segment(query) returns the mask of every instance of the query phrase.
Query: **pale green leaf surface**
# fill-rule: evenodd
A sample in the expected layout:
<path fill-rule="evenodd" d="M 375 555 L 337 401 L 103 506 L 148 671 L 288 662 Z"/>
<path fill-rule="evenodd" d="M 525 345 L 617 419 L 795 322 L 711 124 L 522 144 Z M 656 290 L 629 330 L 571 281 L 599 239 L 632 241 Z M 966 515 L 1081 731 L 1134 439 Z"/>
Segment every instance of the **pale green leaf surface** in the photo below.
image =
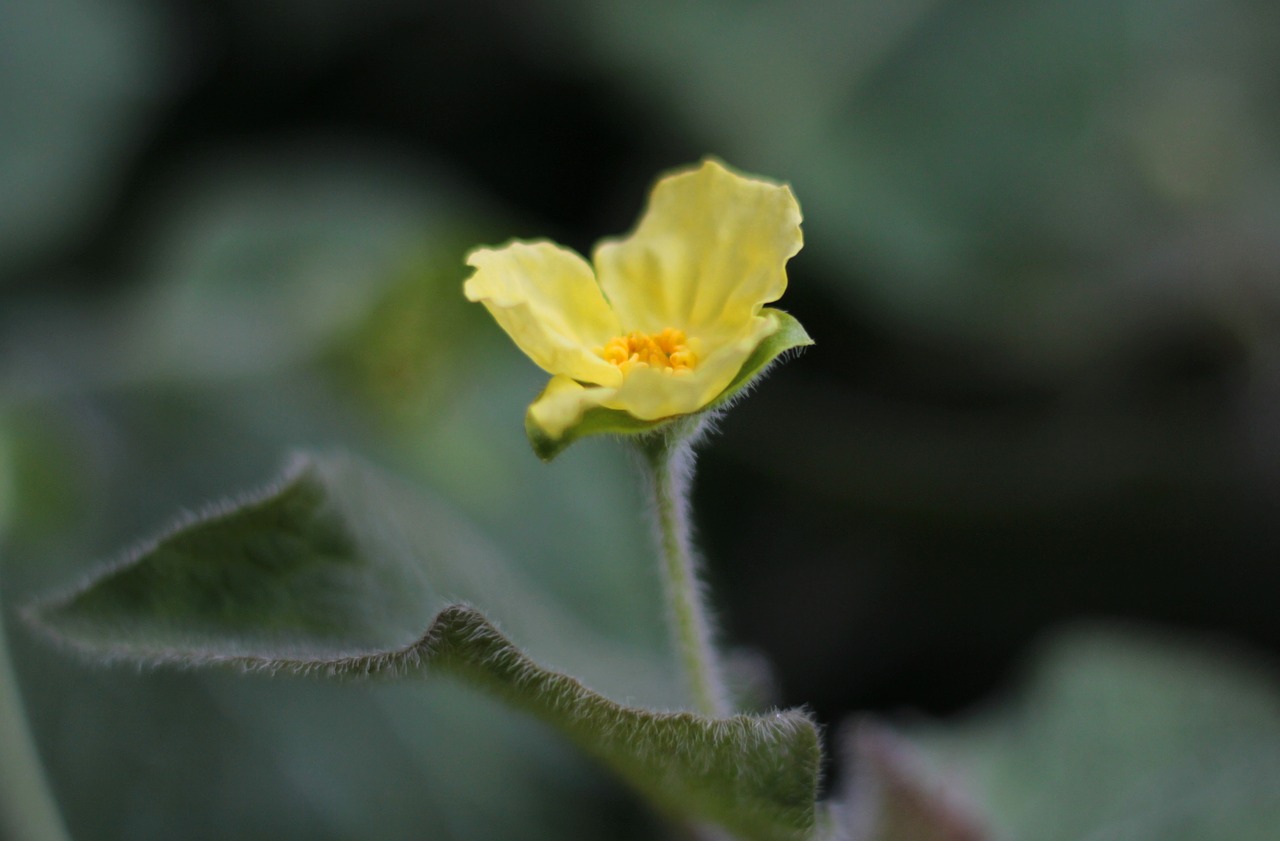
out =
<path fill-rule="evenodd" d="M 359 682 L 300 679 L 244 679 L 233 670 L 87 669 L 20 627 L 10 627 L 16 662 L 41 751 L 75 838 L 192 837 L 189 827 L 201 827 L 198 837 L 262 837 L 315 840 L 359 838 L 370 825 L 384 841 L 420 841 L 423 837 L 475 839 L 607 837 L 614 823 L 636 824 L 639 801 L 619 793 L 616 780 L 531 716 L 505 714 L 499 703 L 455 680 Z M 15 430 L 17 524 L 28 526 L 41 496 L 55 493 L 62 515 L 44 514 L 43 543 L 30 528 L 0 549 L 0 588 L 20 604 L 77 579 L 87 559 L 149 532 L 172 513 L 174 501 L 208 498 L 227 488 L 250 487 L 290 440 L 333 438 L 340 411 L 290 412 L 299 384 L 291 381 L 227 391 L 189 392 L 179 401 L 155 391 L 94 401 L 101 442 L 116 454 L 105 464 L 52 413 L 24 413 Z M 530 498 L 522 513 L 487 498 L 460 501 L 439 471 L 423 484 L 447 494 L 494 544 L 520 547 L 519 571 L 555 600 L 557 626 L 578 629 L 603 652 L 624 650 L 614 661 L 595 656 L 588 667 L 555 653 L 542 634 L 535 639 L 543 662 L 580 669 L 591 685 L 622 693 L 621 674 L 637 668 L 662 678 L 660 633 L 636 634 L 620 623 L 638 604 L 622 604 L 610 624 L 581 609 L 583 596 L 550 580 L 542 556 L 566 555 L 598 603 L 614 604 L 628 583 L 608 581 L 614 569 L 644 578 L 643 530 L 635 511 L 614 503 L 597 512 L 598 498 L 578 513 L 591 522 L 567 535 L 561 552 L 520 528 L 521 516 L 563 520 L 536 481 L 519 476 L 502 479 Z M 585 447 L 551 472 L 529 457 L 523 436 L 512 433 L 499 451 L 564 496 L 583 495 L 575 465 L 608 447 Z M 108 476 L 79 472 L 73 488 L 49 475 L 62 463 L 113 468 Z M 675 703 L 675 688 L 665 684 L 642 695 L 647 703 Z M 522 627 L 506 599 L 499 615 L 505 627 Z M 634 597 L 659 626 L 660 613 L 649 598 Z M 25 454 L 35 428 L 53 436 Z M 611 528 L 621 547 L 588 535 Z M 626 479 L 625 463 L 594 471 Z M 516 605 L 545 611 L 547 599 L 529 598 Z M 258 422 L 282 427 L 277 438 L 252 425 Z M 47 451 L 58 455 L 58 462 L 31 461 Z M 615 524 L 637 519 L 634 536 Z M 580 558 L 609 558 L 584 570 Z M 420 516 L 439 507 L 426 502 Z M 637 831 L 620 837 L 653 837 Z"/>
<path fill-rule="evenodd" d="M 538 456 L 545 460 L 553 459 L 573 442 L 593 435 L 639 435 L 656 432 L 687 419 L 683 417 L 644 421 L 624 411 L 597 407 L 587 411 L 579 422 L 570 428 L 559 438 L 550 438 L 526 415 L 526 429 L 530 442 Z M 745 395 L 774 362 L 788 352 L 814 343 L 799 322 L 784 311 L 766 308 L 761 312 L 773 315 L 779 322 L 779 328 L 764 340 L 748 358 L 732 381 L 699 415 L 723 409 Z"/>
<path fill-rule="evenodd" d="M 796 712 L 713 720 L 685 712 L 658 712 L 615 702 L 565 674 L 542 667 L 513 644 L 473 604 L 502 615 L 504 571 L 426 499 L 346 458 L 303 458 L 269 491 L 194 519 L 141 547 L 70 594 L 36 607 L 33 618 L 64 641 L 100 657 L 149 663 L 229 664 L 248 669 L 344 675 L 406 675 L 439 669 L 460 675 L 550 723 L 645 794 L 661 810 L 679 818 L 722 824 L 746 839 L 804 838 L 812 826 L 819 751 L 816 730 L 806 715 Z M 664 683 L 637 657 L 635 669 L 617 670 L 618 650 L 606 651 L 585 632 L 522 603 L 505 630 L 538 656 L 587 676 L 606 673 L 592 660 L 611 660 L 610 675 L 629 674 L 632 684 L 607 688 L 626 700 L 656 694 L 646 683 Z"/>
<path fill-rule="evenodd" d="M 702 143 L 750 170 L 776 174 L 792 184 L 806 211 L 806 255 L 817 281 L 861 318 L 870 310 L 906 329 L 942 331 L 1000 344 L 1026 364 L 1095 366 L 1100 334 L 1120 323 L 1139 330 L 1152 322 L 1152 302 L 1251 300 L 1226 271 L 1204 269 L 1171 276 L 1161 257 L 1167 248 L 1212 267 L 1216 250 L 1189 237 L 1207 214 L 1246 238 L 1251 230 L 1272 242 L 1277 223 L 1274 182 L 1249 175 L 1275 171 L 1277 145 L 1267 142 L 1279 119 L 1267 69 L 1280 21 L 1270 4 L 1193 4 L 1176 8 L 1144 2 L 961 4 L 924 0 L 874 3 L 705 0 L 667 4 L 658 15 L 647 5 L 619 0 L 561 0 L 559 28 L 583 32 L 580 54 L 675 125 L 691 126 Z M 1163 247 L 1131 234 L 1148 230 Z"/>
<path fill-rule="evenodd" d="M 392 157 L 361 155 L 361 147 L 318 149 L 286 142 L 260 154 L 202 157 L 177 170 L 148 226 L 137 281 L 88 304 L 66 294 L 0 307 L 0 343 L 16 352 L 0 354 L 0 423 L 9 437 L 11 534 L 0 550 L 0 589 L 12 608 L 76 579 L 87 560 L 130 543 L 172 517 L 176 501 L 198 501 L 257 484 L 282 451 L 307 441 L 369 453 L 450 500 L 448 510 L 429 499 L 405 504 L 474 569 L 484 568 L 481 606 L 539 661 L 571 672 L 608 695 L 648 706 L 679 707 L 682 698 L 665 650 L 658 582 L 649 567 L 644 516 L 623 455 L 603 444 L 579 448 L 550 471 L 528 456 L 525 438 L 512 425 L 534 384 L 522 359 L 505 359 L 506 344 L 456 314 L 483 319 L 455 292 L 463 270 L 451 230 L 473 218 L 461 184 L 405 174 Z M 88 670 L 12 624 L 9 637 L 33 729 L 60 805 L 76 838 L 192 837 L 355 838 L 371 825 L 385 841 L 431 837 L 476 839 L 603 837 L 619 818 L 632 828 L 639 803 L 556 733 L 529 716 L 500 714 L 497 703 L 454 680 L 361 683 L 242 679 L 232 670 Z M 382 393 L 411 409 L 388 425 L 357 378 L 393 377 Z M 332 368 L 354 353 L 362 358 L 335 389 Z M 420 379 L 406 383 L 400 359 L 425 360 Z M 426 323 L 389 325 L 384 317 L 416 319 L 438 291 Z M 502 384 L 469 385 L 464 371 L 479 368 Z"/>
<path fill-rule="evenodd" d="M 918 743 L 935 758 L 937 767 L 980 802 L 1002 838 L 1065 841 L 1255 841 L 1273 839 L 1280 822 L 1280 683 L 1266 670 L 1229 651 L 1201 643 L 1192 647 L 1154 636 L 1095 631 L 1063 636 L 1043 652 L 1026 690 L 1015 705 L 992 711 L 951 730 L 919 732 Z"/>
<path fill-rule="evenodd" d="M 8 401 L 19 403 L 56 398 L 85 390 L 163 384 L 235 383 L 297 369 L 327 354 L 356 353 L 355 347 L 333 347 L 362 329 L 389 295 L 405 292 L 406 276 L 438 296 L 454 295 L 460 247 L 455 230 L 468 224 L 466 194 L 434 171 L 366 146 L 326 152 L 306 145 L 283 144 L 246 154 L 208 155 L 167 180 L 147 229 L 149 247 L 133 283 L 92 302 L 70 297 L 41 305 L 0 309 L 0 334 L 22 352 L 0 355 L 0 387 Z M 375 354 L 380 348 L 366 341 L 357 351 Z M 445 356 L 439 348 L 431 348 L 430 359 Z M 114 279 L 104 276 L 93 280 L 106 286 Z M 423 329 L 423 344 L 435 337 Z"/>
<path fill-rule="evenodd" d="M 841 738 L 844 786 L 827 805 L 822 820 L 822 838 L 826 841 L 989 841 L 990 837 L 984 822 L 949 782 L 929 769 L 914 746 L 884 726 L 864 718 L 847 727 Z"/>
<path fill-rule="evenodd" d="M 0 287 L 12 280 L 11 271 L 65 243 L 110 204 L 111 194 L 139 144 L 143 127 L 156 118 L 154 112 L 173 82 L 159 33 L 163 16 L 143 3 L 127 2 L 103 5 L 72 0 L 9 0 L 0 6 L 0 56 L 4 57 L 0 80 L 0 228 Z"/>
<path fill-rule="evenodd" d="M 13 447 L 10 432 L 3 423 L 0 423 L 0 537 L 4 536 L 10 528 L 16 506 Z"/>
<path fill-rule="evenodd" d="M 34 841 L 66 841 L 68 837 L 56 804 L 48 788 L 35 743 L 30 730 L 12 662 L 5 628 L 4 601 L 0 598 L 0 743 L 5 747 L 0 753 L 0 837 L 27 839 Z M 6 510 L 11 467 L 8 456 L 7 430 L 0 424 L 0 547 L 4 547 L 8 532 Z"/>

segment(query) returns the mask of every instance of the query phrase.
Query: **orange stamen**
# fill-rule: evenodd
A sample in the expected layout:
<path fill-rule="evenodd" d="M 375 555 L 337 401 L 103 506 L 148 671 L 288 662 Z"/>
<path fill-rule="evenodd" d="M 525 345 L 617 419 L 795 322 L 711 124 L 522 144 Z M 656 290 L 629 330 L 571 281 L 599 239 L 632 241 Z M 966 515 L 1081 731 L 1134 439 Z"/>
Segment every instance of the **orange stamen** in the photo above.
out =
<path fill-rule="evenodd" d="M 696 355 L 689 349 L 687 337 L 683 331 L 673 328 L 667 328 L 654 336 L 639 331 L 612 338 L 604 347 L 597 349 L 597 353 L 605 360 L 617 366 L 625 373 L 636 367 L 650 367 L 659 369 L 669 374 L 681 374 L 690 371 L 696 363 Z"/>

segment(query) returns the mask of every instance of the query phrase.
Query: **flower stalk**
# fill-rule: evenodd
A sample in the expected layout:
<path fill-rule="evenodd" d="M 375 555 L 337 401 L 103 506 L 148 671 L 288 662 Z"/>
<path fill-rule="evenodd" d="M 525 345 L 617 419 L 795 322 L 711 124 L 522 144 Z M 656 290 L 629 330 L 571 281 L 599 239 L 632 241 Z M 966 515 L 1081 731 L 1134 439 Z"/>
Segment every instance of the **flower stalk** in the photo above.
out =
<path fill-rule="evenodd" d="M 692 448 L 699 424 L 691 423 L 636 439 L 652 497 L 660 558 L 672 635 L 697 711 L 711 717 L 727 717 L 732 711 L 718 653 L 715 647 L 704 597 L 705 591 L 698 574 L 698 559 L 692 544 L 688 500 L 694 461 Z"/>

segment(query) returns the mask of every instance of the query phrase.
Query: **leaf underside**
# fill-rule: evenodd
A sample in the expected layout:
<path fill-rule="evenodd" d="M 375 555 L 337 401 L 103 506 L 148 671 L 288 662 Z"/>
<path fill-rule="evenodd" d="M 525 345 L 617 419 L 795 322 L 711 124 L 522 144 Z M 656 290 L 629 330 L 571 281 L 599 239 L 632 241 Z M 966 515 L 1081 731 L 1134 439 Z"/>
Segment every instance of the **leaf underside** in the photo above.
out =
<path fill-rule="evenodd" d="M 575 441 L 594 435 L 641 435 L 660 431 L 674 423 L 684 420 L 686 416 L 648 421 L 639 419 L 622 410 L 595 407 L 586 411 L 579 421 L 558 438 L 550 438 L 526 414 L 526 432 L 536 455 L 549 462 Z M 729 385 L 698 414 L 703 414 L 723 409 L 745 394 L 772 365 L 788 352 L 812 344 L 812 340 L 799 322 L 786 312 L 766 307 L 761 314 L 772 315 L 779 323 L 778 328 L 761 343 L 743 365 Z"/>
<path fill-rule="evenodd" d="M 618 703 L 570 676 L 541 667 L 492 624 L 477 606 L 501 605 L 501 597 L 486 597 L 499 575 L 464 545 L 433 539 L 457 524 L 434 516 L 426 498 L 405 499 L 405 490 L 349 458 L 300 458 L 268 491 L 187 521 L 100 572 L 75 591 L 33 606 L 28 617 L 57 639 L 96 658 L 150 664 L 227 665 L 247 670 L 354 677 L 428 676 L 439 669 L 484 688 L 545 721 L 609 767 L 675 820 L 719 824 L 743 839 L 804 839 L 813 828 L 819 756 L 818 734 L 808 716 L 799 711 L 713 720 L 693 713 L 656 711 Z M 540 625 L 516 621 L 515 629 L 537 637 Z M 575 659 L 567 649 L 556 661 Z"/>

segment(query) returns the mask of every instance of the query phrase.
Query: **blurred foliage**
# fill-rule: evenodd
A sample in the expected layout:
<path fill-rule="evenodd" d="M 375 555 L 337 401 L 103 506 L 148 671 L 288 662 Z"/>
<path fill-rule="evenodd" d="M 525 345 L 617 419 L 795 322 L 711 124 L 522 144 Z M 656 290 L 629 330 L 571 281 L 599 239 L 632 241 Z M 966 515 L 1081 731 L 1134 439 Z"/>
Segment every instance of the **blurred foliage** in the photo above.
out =
<path fill-rule="evenodd" d="M 657 830 L 630 798 L 545 731 L 456 686 L 360 688 L 206 675 L 96 671 L 55 655 L 11 623 L 15 605 L 77 576 L 187 508 L 257 485 L 294 449 L 350 449 L 441 495 L 555 599 L 599 634 L 663 655 L 662 617 L 641 503 L 621 454 L 589 441 L 546 468 L 529 455 L 519 419 L 544 378 L 460 300 L 467 246 L 542 234 L 581 247 L 631 224 L 654 173 L 708 154 L 792 183 L 806 213 L 806 250 L 794 261 L 786 303 L 818 345 L 736 408 L 703 458 L 696 510 L 728 637 L 770 655 L 779 703 L 808 703 L 829 723 L 860 707 L 957 712 L 1004 685 L 1028 641 L 1058 622 L 1092 614 L 1243 638 L 1274 656 L 1280 649 L 1276 559 L 1280 544 L 1280 343 L 1277 338 L 1280 117 L 1273 60 L 1280 10 L 1261 0 L 799 2 L 711 0 L 497 3 L 16 0 L 0 6 L 0 523 L 0 606 L 36 739 L 75 838 L 356 837 L 375 825 L 377 838 L 652 837 Z M 1074 689 L 1033 715 L 1060 739 L 961 727 L 984 779 L 1010 778 L 1027 753 L 1105 738 L 1132 750 L 1135 775 L 1161 756 L 1132 713 L 1089 717 L 1100 701 Z M 1161 687 L 1236 686 L 1207 661 L 1165 670 L 1162 651 L 1140 647 L 1095 667 L 1115 679 L 1150 668 Z M 1131 802 L 1120 786 L 1071 796 L 1094 805 L 1060 830 L 1101 831 Z M 1228 805 L 1264 792 L 1230 770 L 1203 786 L 1205 802 Z M 1067 758 L 1061 774 L 1092 779 L 1084 759 Z M 1184 720 L 1233 714 L 1207 701 Z"/>
<path fill-rule="evenodd" d="M 1280 818 L 1280 681 L 1256 659 L 1223 645 L 1164 638 L 1132 629 L 1092 628 L 1065 633 L 1042 646 L 1026 685 L 1017 697 L 947 729 L 917 734 L 936 760 L 979 801 L 1002 838 L 1088 839 L 1261 841 L 1273 837 Z"/>
<path fill-rule="evenodd" d="M 143 126 L 167 86 L 161 21 L 140 3 L 127 1 L 108 5 L 80 0 L 13 0 L 0 9 L 0 105 L 4 129 L 0 131 L 0 261 L 0 278 L 51 249 L 68 247 L 110 206 L 123 163 L 143 139 Z"/>
<path fill-rule="evenodd" d="M 673 4 L 660 15 L 628 2 L 581 3 L 591 59 L 612 72 L 611 78 L 674 111 L 701 141 L 764 172 L 786 171 L 807 209 L 810 253 L 824 264 L 838 301 L 883 307 L 893 318 L 1016 343 L 1022 353 L 1081 353 L 1084 338 L 1140 312 L 1117 313 L 1134 281 L 1169 287 L 1178 279 L 1160 277 L 1162 252 L 1204 225 L 1240 227 L 1277 267 L 1264 233 L 1277 222 L 1276 120 L 1267 62 L 1278 19 L 1275 9 L 1258 2 L 1095 2 L 1066 6 L 1052 2 L 766 3 L 693 0 Z M 1265 290 L 1220 290 L 1227 295 L 1275 294 L 1272 281 Z M 1163 287 L 1155 295 L 1179 297 L 1199 291 Z"/>

